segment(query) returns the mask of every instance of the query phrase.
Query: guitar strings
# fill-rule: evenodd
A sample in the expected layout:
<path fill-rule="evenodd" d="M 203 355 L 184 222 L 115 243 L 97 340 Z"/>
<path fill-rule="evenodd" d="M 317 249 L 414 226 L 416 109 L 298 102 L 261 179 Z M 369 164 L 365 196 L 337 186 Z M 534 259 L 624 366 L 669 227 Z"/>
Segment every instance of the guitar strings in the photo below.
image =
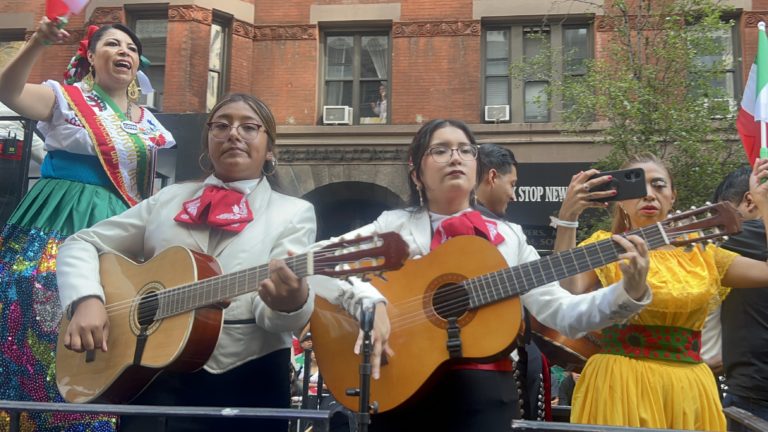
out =
<path fill-rule="evenodd" d="M 217 286 L 224 285 L 240 278 L 248 279 L 252 277 L 260 282 L 261 278 L 259 274 L 268 269 L 268 264 L 221 275 L 217 275 L 211 278 L 194 281 L 175 287 L 157 291 L 148 295 L 156 295 L 157 302 L 166 301 L 172 297 L 180 297 L 193 292 L 199 297 Z M 107 313 L 111 315 L 130 310 L 138 302 L 137 312 L 141 313 L 156 307 L 146 304 L 146 301 L 142 302 L 142 298 L 132 298 L 112 303 L 106 306 Z M 349 260 L 332 261 L 327 259 L 337 257 L 336 252 L 348 250 L 350 246 L 341 246 L 337 247 L 327 247 L 314 252 L 316 267 L 322 259 L 322 265 L 334 267 L 350 263 Z M 284 257 L 285 262 L 291 262 L 293 267 L 306 273 L 306 256 Z"/>
<path fill-rule="evenodd" d="M 487 285 L 491 286 L 490 293 L 484 297 L 489 298 L 492 294 L 498 301 L 517 296 L 522 295 L 521 291 L 529 291 L 549 282 L 538 284 L 537 279 L 552 277 L 556 276 L 556 271 L 550 265 L 550 269 L 545 271 L 540 262 L 547 260 L 552 261 L 555 256 L 562 259 L 563 252 L 569 252 L 573 255 L 581 249 L 586 255 L 587 249 L 596 249 L 602 259 L 601 247 L 610 244 L 617 257 L 609 262 L 618 260 L 617 256 L 624 252 L 611 238 L 579 248 L 554 254 L 539 260 L 531 261 L 519 265 L 465 280 L 461 283 L 444 286 L 439 292 L 441 296 L 447 296 L 462 291 L 468 291 L 466 297 L 455 300 L 450 300 L 442 304 L 443 316 L 450 316 L 466 310 L 474 309 L 471 305 L 471 296 L 482 290 L 488 293 Z M 390 323 L 393 329 L 401 329 L 420 324 L 426 320 L 434 318 L 443 320 L 434 308 L 426 309 L 420 307 L 414 312 L 408 312 L 401 314 L 394 313 Z M 393 310 L 402 309 L 413 309 L 414 304 L 423 304 L 425 298 L 432 297 L 434 293 L 430 293 L 409 298 L 404 301 L 392 304 Z M 534 288 L 521 290 L 516 278 L 513 283 L 509 283 L 505 275 L 503 284 L 499 276 L 503 276 L 510 271 L 521 273 L 524 288 L 533 284 Z M 645 240 L 649 243 L 655 241 L 662 240 L 662 244 L 666 244 L 662 233 L 649 235 Z M 535 264 L 540 266 L 539 278 L 530 270 Z M 696 229 L 675 234 L 682 235 L 697 232 Z M 579 270 L 578 264 L 574 260 L 572 269 Z M 524 275 L 525 270 L 531 271 L 531 276 Z M 588 264 L 590 258 L 585 256 Z"/>
<path fill-rule="evenodd" d="M 469 292 L 466 297 L 448 301 L 441 304 L 445 310 L 444 315 L 454 314 L 465 309 L 472 309 L 471 304 L 468 308 L 466 303 L 471 303 L 469 297 L 483 288 L 487 297 L 501 295 L 511 297 L 521 294 L 515 285 L 517 292 L 509 294 L 504 291 L 511 285 L 507 282 L 506 287 L 498 287 L 499 275 L 504 276 L 508 268 L 469 279 L 461 283 L 444 286 L 440 291 L 440 295 L 444 296 L 465 290 L 465 286 L 474 283 L 478 285 L 477 287 L 467 286 Z M 420 310 L 410 313 L 398 314 L 392 320 L 392 328 L 404 328 L 419 324 L 425 317 L 442 319 L 433 309 L 426 311 Z M 214 277 L 215 281 L 206 279 L 182 286 L 156 292 L 158 297 L 167 297 L 191 290 L 200 290 L 200 286 L 226 279 L 234 279 L 242 276 L 242 271 Z M 619 246 L 610 239 L 568 251 L 564 251 L 544 258 L 558 257 L 568 271 L 572 266 L 578 271 L 578 265 L 574 260 L 572 265 L 563 263 L 562 258 L 563 252 L 572 252 L 573 256 L 577 252 L 582 251 L 589 264 L 589 258 L 586 254 L 587 249 L 596 249 L 601 258 L 600 247 L 602 243 L 610 243 L 615 249 Z M 541 266 L 541 260 L 527 262 L 512 268 L 521 273 L 526 269 L 530 272 L 533 265 L 538 264 L 541 271 L 537 273 L 546 277 L 553 276 L 555 272 L 550 261 L 550 270 L 544 270 Z M 139 299 L 134 298 L 112 304 L 107 307 L 109 314 L 119 313 L 123 310 L 127 310 Z M 401 302 L 393 303 L 393 306 L 406 309 L 415 303 L 422 304 L 425 298 L 432 297 L 433 293 L 412 297 Z M 340 247 L 335 249 L 324 249 L 325 254 L 315 254 L 316 257 L 332 255 L 332 251 L 347 249 L 349 247 Z M 533 273 L 530 277 L 523 274 L 523 281 L 536 283 L 537 278 Z M 489 283 L 494 276 L 497 280 L 497 286 L 491 285 L 490 295 L 485 285 Z M 662 234 L 654 234 L 645 241 L 663 239 Z M 681 231 L 674 235 L 678 236 L 698 232 L 697 230 Z M 140 304 L 139 311 L 145 311 L 153 306 Z M 248 269 L 248 272 L 258 271 L 261 269 Z M 347 263 L 347 261 L 339 261 L 337 265 Z M 546 284 L 546 281 L 535 287 Z M 628 234 L 636 234 L 635 230 Z M 500 296 L 497 300 L 504 300 Z M 194 310 L 193 306 L 188 310 Z"/>

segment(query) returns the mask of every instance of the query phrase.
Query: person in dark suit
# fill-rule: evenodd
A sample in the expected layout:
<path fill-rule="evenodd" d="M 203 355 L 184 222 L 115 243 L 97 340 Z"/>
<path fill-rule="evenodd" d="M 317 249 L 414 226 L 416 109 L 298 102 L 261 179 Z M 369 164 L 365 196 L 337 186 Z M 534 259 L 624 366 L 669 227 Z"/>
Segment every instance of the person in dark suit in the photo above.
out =
<path fill-rule="evenodd" d="M 724 407 L 733 406 L 744 409 L 768 421 L 768 287 L 760 289 L 744 290 L 732 290 L 723 301 L 721 312 L 723 365 L 726 378 L 727 390 L 723 403 Z M 730 173 L 718 186 L 713 197 L 713 202 L 727 201 L 736 206 L 743 219 L 741 233 L 730 237 L 721 247 L 760 261 L 768 261 L 768 249 L 764 224 L 761 215 L 767 213 L 768 209 L 758 207 L 759 201 L 751 194 L 749 182 L 751 167 L 745 166 Z M 729 420 L 728 430 L 741 431 L 748 429 Z"/>

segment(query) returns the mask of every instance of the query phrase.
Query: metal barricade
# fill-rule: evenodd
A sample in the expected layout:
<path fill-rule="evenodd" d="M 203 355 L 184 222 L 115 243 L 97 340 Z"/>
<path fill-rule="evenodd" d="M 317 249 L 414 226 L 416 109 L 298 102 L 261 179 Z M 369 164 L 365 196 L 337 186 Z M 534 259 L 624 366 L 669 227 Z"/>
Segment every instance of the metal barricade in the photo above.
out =
<path fill-rule="evenodd" d="M 20 428 L 20 413 L 25 412 L 62 412 L 86 414 L 109 414 L 121 416 L 152 416 L 201 417 L 229 419 L 239 418 L 282 419 L 305 423 L 312 422 L 314 431 L 328 431 L 331 418 L 335 412 L 326 410 L 314 410 L 255 408 L 190 407 L 164 406 L 94 404 L 45 403 L 39 402 L 24 402 L 0 400 L 0 411 L 8 412 L 10 417 L 10 432 L 18 432 Z"/>

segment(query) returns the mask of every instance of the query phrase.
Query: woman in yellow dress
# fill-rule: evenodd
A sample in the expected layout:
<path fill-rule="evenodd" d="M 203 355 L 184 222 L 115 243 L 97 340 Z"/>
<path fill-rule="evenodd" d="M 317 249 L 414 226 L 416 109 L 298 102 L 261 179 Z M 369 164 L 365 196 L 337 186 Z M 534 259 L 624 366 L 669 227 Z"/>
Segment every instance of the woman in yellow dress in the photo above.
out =
<path fill-rule="evenodd" d="M 710 245 L 689 249 L 667 246 L 650 252 L 651 262 L 647 280 L 653 296 L 651 303 L 624 324 L 611 326 L 602 330 L 602 352 L 589 358 L 574 392 L 571 422 L 579 423 L 640 427 L 705 430 L 725 430 L 726 423 L 713 374 L 700 357 L 701 333 L 708 311 L 719 302 L 719 294 L 723 287 L 744 288 L 768 286 L 768 265 Z M 615 204 L 612 232 L 619 233 L 651 225 L 666 218 L 676 200 L 676 192 L 668 170 L 661 161 L 652 155 L 640 155 L 630 159 L 623 168 L 639 167 L 645 171 L 647 193 L 643 198 L 620 201 Z M 559 214 L 555 250 L 574 248 L 576 241 L 574 222 L 585 208 L 607 206 L 591 200 L 610 196 L 614 191 L 596 192 L 595 187 L 611 180 L 607 177 L 589 178 L 598 171 L 590 170 L 573 176 Z M 588 291 L 609 285 L 622 278 L 617 262 L 560 282 L 574 293 Z M 768 160 L 757 160 L 750 181 L 750 190 L 761 211 L 763 221 L 768 224 L 768 184 L 760 181 L 768 177 Z M 592 243 L 609 237 L 613 233 L 599 230 L 581 244 Z"/>

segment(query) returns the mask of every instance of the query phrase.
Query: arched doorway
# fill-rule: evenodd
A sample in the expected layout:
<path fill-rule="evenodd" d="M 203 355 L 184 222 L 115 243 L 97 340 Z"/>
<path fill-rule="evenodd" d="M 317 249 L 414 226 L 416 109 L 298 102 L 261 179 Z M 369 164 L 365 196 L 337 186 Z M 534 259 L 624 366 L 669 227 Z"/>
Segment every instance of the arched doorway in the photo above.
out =
<path fill-rule="evenodd" d="M 340 182 L 324 185 L 307 193 L 302 197 L 314 205 L 317 217 L 318 229 L 317 239 L 321 240 L 340 235 L 371 222 L 377 218 L 383 211 L 401 207 L 405 204 L 400 197 L 389 189 L 373 183 L 361 182 Z"/>

